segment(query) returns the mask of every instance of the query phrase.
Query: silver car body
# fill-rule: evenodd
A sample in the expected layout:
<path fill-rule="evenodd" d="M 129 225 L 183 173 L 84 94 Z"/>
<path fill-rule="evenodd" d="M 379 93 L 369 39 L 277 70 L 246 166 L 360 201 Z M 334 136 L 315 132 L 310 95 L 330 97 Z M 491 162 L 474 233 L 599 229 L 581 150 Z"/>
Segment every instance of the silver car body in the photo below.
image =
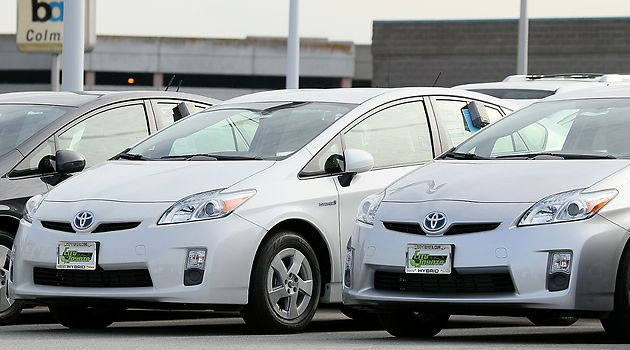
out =
<path fill-rule="evenodd" d="M 598 315 L 612 310 L 620 257 L 628 243 L 630 224 L 630 162 L 626 159 L 566 160 L 502 160 L 435 160 L 395 182 L 387 188 L 372 225 L 357 222 L 348 247 L 355 254 L 349 262 L 353 271 L 345 283 L 343 301 L 347 305 L 385 311 L 415 307 L 421 310 L 435 308 L 456 314 L 520 314 L 529 309 L 566 311 L 578 315 Z M 406 247 L 410 244 L 444 244 L 453 246 L 453 270 L 463 281 L 488 283 L 484 292 L 475 292 L 475 286 L 461 287 L 466 291 L 454 293 L 440 292 L 439 285 L 429 292 L 410 290 L 419 286 L 412 283 L 432 283 L 417 281 L 414 275 L 405 273 Z M 519 227 L 519 220 L 530 207 L 548 196 L 581 188 L 588 192 L 610 189 L 618 190 L 618 195 L 592 218 L 579 221 Z M 548 270 L 551 252 L 572 252 L 573 258 L 568 288 L 558 291 L 548 291 Z M 400 232 L 390 223 L 407 223 L 421 225 L 427 215 L 434 212 L 445 213 L 447 226 L 435 235 Z M 580 99 L 619 98 L 630 99 L 630 89 L 610 87 L 578 91 L 570 95 L 549 97 L 546 101 Z M 448 234 L 449 228 L 465 224 L 474 227 L 464 234 Z M 478 276 L 504 276 L 502 283 L 513 283 L 512 291 L 495 280 L 482 279 Z M 478 225 L 488 224 L 495 223 L 497 228 L 488 229 Z"/>

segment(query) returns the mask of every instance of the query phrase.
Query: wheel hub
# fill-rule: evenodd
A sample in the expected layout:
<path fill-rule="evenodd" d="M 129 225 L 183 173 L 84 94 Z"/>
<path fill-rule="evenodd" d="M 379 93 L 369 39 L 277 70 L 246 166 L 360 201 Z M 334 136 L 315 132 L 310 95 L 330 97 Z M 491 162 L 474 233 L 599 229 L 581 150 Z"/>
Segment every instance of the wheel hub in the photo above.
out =
<path fill-rule="evenodd" d="M 281 251 L 274 257 L 268 270 L 267 283 L 267 295 L 269 303 L 276 314 L 283 319 L 292 320 L 298 318 L 308 310 L 311 299 L 313 280 L 311 267 L 309 261 L 299 250 L 292 248 L 288 248 Z"/>

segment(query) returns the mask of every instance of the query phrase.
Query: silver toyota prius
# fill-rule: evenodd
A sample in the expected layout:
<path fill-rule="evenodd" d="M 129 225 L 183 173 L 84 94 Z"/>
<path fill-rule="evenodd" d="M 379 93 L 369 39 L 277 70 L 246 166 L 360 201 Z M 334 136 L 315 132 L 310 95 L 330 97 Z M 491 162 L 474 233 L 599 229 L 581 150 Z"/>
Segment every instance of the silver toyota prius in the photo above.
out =
<path fill-rule="evenodd" d="M 630 338 L 630 88 L 605 87 L 551 97 L 519 111 L 487 128 L 438 158 L 390 185 L 384 192 L 368 197 L 361 203 L 354 233 L 348 243 L 345 262 L 343 301 L 349 307 L 377 312 L 387 332 L 400 337 L 430 337 L 440 332 L 452 314 L 499 315 L 523 315 L 540 324 L 557 324 L 575 317 L 599 318 L 607 334 L 625 342 Z"/>

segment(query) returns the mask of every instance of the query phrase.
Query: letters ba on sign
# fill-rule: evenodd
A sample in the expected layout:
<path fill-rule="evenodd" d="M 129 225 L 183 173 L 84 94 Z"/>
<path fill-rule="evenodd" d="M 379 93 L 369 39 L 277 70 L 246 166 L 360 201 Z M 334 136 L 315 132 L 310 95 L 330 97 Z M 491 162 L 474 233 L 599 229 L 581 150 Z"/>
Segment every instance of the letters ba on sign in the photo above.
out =
<path fill-rule="evenodd" d="M 17 23 L 17 30 L 16 39 L 18 47 L 21 51 L 30 52 L 61 52 L 63 39 L 64 0 L 18 0 Z M 86 0 L 85 7 L 86 11 L 85 18 L 85 51 L 91 51 L 96 43 L 95 22 L 95 0 Z"/>

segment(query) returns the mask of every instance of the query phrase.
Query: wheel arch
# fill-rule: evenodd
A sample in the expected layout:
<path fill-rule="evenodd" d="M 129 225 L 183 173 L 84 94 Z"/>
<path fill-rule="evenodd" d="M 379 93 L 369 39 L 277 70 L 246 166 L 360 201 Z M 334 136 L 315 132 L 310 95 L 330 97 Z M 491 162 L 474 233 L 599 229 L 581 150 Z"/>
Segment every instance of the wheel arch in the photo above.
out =
<path fill-rule="evenodd" d="M 257 256 L 262 246 L 272 237 L 274 233 L 282 231 L 294 231 L 308 242 L 314 250 L 320 266 L 320 270 L 322 277 L 321 287 L 323 296 L 326 290 L 326 285 L 332 281 L 332 269 L 333 267 L 331 249 L 329 243 L 325 238 L 324 234 L 311 222 L 302 218 L 286 218 L 274 225 L 265 235 L 257 248 L 256 255 Z"/>
<path fill-rule="evenodd" d="M 12 215 L 0 214 L 0 231 L 2 231 L 10 234 L 14 236 L 17 232 L 19 225 L 20 219 L 13 216 Z"/>

